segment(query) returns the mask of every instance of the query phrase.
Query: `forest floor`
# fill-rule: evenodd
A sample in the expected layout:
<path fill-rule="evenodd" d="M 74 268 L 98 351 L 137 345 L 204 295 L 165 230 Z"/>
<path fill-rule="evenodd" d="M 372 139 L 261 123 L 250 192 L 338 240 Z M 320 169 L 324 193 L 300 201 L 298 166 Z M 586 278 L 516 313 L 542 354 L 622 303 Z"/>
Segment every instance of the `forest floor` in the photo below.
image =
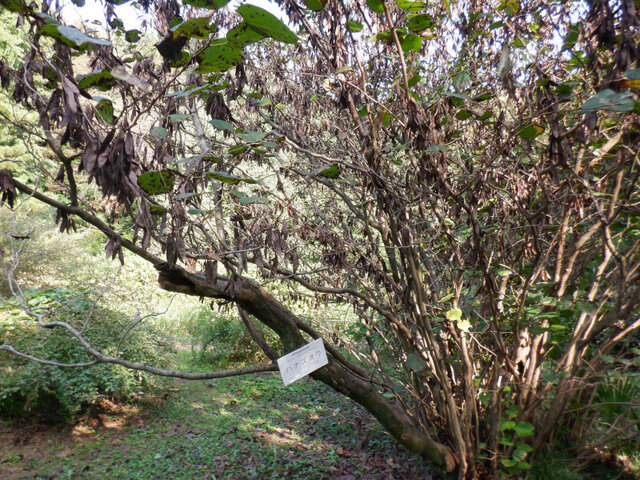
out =
<path fill-rule="evenodd" d="M 284 388 L 277 374 L 193 382 L 165 378 L 154 393 L 126 403 L 115 403 L 105 400 L 73 425 L 49 426 L 43 423 L 0 424 L 0 476 L 3 480 L 40 479 L 305 479 L 355 480 L 359 479 L 420 480 L 439 479 L 437 473 L 420 459 L 400 447 L 362 408 L 318 382 L 303 380 Z"/>

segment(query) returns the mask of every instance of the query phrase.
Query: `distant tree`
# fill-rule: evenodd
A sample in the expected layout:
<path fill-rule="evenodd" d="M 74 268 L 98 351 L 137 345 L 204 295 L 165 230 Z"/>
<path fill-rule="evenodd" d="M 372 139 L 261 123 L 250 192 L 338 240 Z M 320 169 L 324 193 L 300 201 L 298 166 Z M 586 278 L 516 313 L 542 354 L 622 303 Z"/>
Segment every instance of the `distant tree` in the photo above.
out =
<path fill-rule="evenodd" d="M 277 281 L 321 301 L 350 304 L 361 319 L 354 332 L 324 338 L 331 362 L 311 375 L 364 406 L 401 444 L 461 478 L 517 476 L 529 470 L 531 457 L 569 425 L 581 433 L 587 448 L 609 443 L 611 431 L 596 435 L 598 386 L 608 385 L 615 370 L 637 380 L 640 279 L 640 162 L 638 154 L 639 20 L 635 2 L 577 1 L 410 2 L 330 0 L 278 1 L 288 23 L 255 6 L 243 3 L 234 14 L 224 0 L 144 1 L 162 35 L 155 52 L 144 50 L 154 39 L 152 30 L 125 30 L 111 3 L 106 3 L 107 30 L 91 34 L 62 25 L 59 14 L 45 3 L 41 13 L 19 0 L 0 0 L 23 27 L 31 48 L 19 65 L 0 64 L 2 83 L 16 103 L 38 113 L 38 126 L 3 115 L 3 120 L 49 148 L 54 158 L 33 157 L 27 171 L 10 167 L 0 175 L 3 200 L 13 206 L 19 192 L 57 208 L 61 233 L 85 224 L 106 234 L 106 255 L 122 260 L 125 248 L 156 266 L 162 289 L 236 304 L 249 332 L 272 360 L 322 335 L 312 324 L 288 308 L 267 286 Z M 273 364 L 202 374 L 172 372 L 102 354 L 68 325 L 59 325 L 73 333 L 95 360 L 183 378 L 211 378 L 276 369 Z M 87 194 L 86 182 L 94 182 L 119 213 L 117 224 L 101 213 L 105 203 Z M 257 331 L 254 320 L 276 332 L 285 350 L 276 352 Z M 615 434 L 637 435 L 638 422 L 627 407 Z M 585 415 L 565 414 L 579 404 Z M 0 348 L 20 355 L 10 344 Z"/>

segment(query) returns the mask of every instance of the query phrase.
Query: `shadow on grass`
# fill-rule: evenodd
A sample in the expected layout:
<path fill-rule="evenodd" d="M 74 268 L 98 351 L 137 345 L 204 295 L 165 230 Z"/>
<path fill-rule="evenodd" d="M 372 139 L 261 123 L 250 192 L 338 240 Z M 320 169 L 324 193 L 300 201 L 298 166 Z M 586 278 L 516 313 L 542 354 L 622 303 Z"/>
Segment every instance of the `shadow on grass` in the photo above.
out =
<path fill-rule="evenodd" d="M 15 442 L 19 433 L 16 426 L 5 428 L 16 432 L 0 435 L 0 442 L 10 447 L 0 455 L 0 477 L 12 479 L 35 478 L 208 479 L 391 479 L 398 480 L 439 478 L 430 467 L 398 445 L 362 408 L 320 383 L 303 380 L 285 388 L 275 373 L 256 376 L 217 380 L 213 382 L 191 382 L 169 379 L 157 395 L 142 399 L 134 406 L 99 413 L 71 428 L 39 431 L 21 442 Z"/>

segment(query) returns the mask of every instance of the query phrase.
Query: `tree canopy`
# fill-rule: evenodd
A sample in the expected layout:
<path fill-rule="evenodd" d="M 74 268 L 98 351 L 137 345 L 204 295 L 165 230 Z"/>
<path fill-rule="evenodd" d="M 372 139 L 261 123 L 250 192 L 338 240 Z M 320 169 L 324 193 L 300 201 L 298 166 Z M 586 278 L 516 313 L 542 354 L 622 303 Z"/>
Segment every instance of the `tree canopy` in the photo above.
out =
<path fill-rule="evenodd" d="M 111 0 L 105 4 L 107 25 L 91 30 L 66 25 L 54 5 L 0 0 L 5 12 L 25 33 L 19 54 L 0 60 L 1 82 L 14 105 L 36 115 L 27 119 L 2 111 L 2 119 L 29 145 L 28 159 L 3 158 L 0 180 L 3 201 L 13 208 L 27 195 L 56 208 L 61 233 L 86 225 L 106 234 L 105 255 L 123 261 L 123 248 L 156 266 L 161 289 L 236 304 L 249 332 L 271 360 L 316 338 L 324 338 L 330 363 L 311 375 L 366 407 L 403 445 L 462 478 L 516 476 L 531 468 L 528 460 L 567 425 L 584 432 L 582 448 L 597 446 L 612 440 L 591 422 L 601 413 L 595 406 L 615 383 L 614 371 L 637 379 L 640 281 L 639 39 L 638 2 L 505 0 L 491 1 L 277 0 L 283 20 L 256 5 L 218 0 L 142 1 L 139 8 L 152 13 L 138 30 L 126 30 Z M 294 295 L 351 306 L 360 320 L 349 335 L 328 332 L 285 305 L 282 298 Z M 92 359 L 168 375 L 188 375 L 105 355 L 72 330 Z M 638 417 L 628 409 L 616 438 L 638 439 Z M 191 377 L 203 378 L 273 370 L 273 363 Z M 284 350 L 278 351 L 257 332 L 256 320 L 277 333 Z M 565 415 L 577 401 L 588 415 Z M 19 355 L 9 344 L 0 347 Z"/>

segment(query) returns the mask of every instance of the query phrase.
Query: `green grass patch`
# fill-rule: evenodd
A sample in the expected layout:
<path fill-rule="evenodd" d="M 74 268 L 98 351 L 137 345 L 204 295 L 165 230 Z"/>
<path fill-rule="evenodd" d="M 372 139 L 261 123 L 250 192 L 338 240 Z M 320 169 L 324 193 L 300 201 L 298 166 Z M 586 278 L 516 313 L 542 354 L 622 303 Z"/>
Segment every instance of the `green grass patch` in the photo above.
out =
<path fill-rule="evenodd" d="M 0 461 L 0 471 L 4 478 L 116 478 L 139 479 L 165 478 L 180 479 L 206 478 L 211 479 L 324 479 L 337 475 L 351 475 L 355 478 L 416 478 L 431 471 L 421 459 L 405 451 L 360 407 L 318 382 L 301 381 L 284 388 L 278 374 L 263 374 L 257 376 L 194 382 L 166 379 L 156 395 L 137 403 L 141 413 L 122 419 L 122 415 L 98 414 L 101 424 L 91 426 L 90 420 L 67 431 L 55 443 L 46 443 L 50 432 L 41 434 L 39 441 L 9 448 Z"/>

